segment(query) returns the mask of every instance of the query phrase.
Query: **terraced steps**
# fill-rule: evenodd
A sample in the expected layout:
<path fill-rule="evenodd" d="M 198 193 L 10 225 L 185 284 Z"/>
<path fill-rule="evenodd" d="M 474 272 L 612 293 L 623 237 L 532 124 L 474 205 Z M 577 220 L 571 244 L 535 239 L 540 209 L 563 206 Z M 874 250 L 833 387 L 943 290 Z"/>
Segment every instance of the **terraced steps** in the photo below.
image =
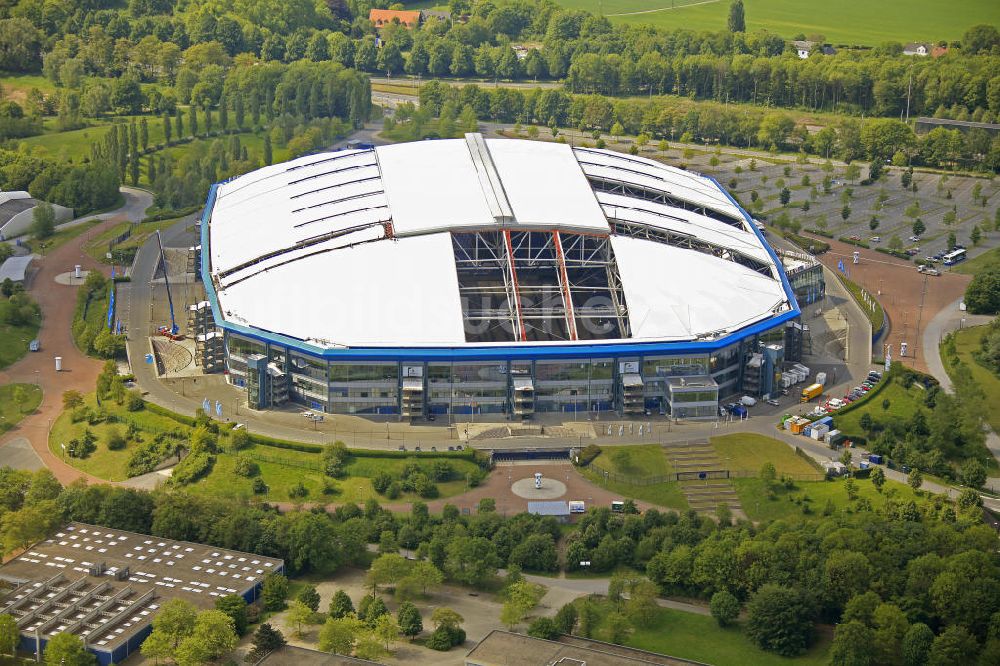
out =
<path fill-rule="evenodd" d="M 715 513 L 720 505 L 725 504 L 735 517 L 745 518 L 738 496 L 730 479 L 712 479 L 704 481 L 693 481 L 681 482 L 680 487 L 690 507 L 696 511 L 706 513 Z M 685 472 L 722 470 L 727 469 L 709 442 L 702 440 L 683 442 L 669 442 L 662 445 L 664 453 L 673 468 L 678 471 Z"/>

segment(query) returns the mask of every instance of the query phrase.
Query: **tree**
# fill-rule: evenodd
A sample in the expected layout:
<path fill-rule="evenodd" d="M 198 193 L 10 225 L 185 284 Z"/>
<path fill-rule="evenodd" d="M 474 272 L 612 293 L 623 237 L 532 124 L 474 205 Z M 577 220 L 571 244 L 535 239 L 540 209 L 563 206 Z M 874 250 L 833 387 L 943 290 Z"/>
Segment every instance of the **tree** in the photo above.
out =
<path fill-rule="evenodd" d="M 559 633 L 571 634 L 576 624 L 578 613 L 575 605 L 571 602 L 562 606 L 557 612 L 554 619 L 555 625 Z"/>
<path fill-rule="evenodd" d="M 617 644 L 623 644 L 633 630 L 627 618 L 622 613 L 616 612 L 611 612 L 605 619 L 605 628 L 607 632 L 609 642 Z"/>
<path fill-rule="evenodd" d="M 180 599 L 172 599 L 163 604 L 159 612 L 153 619 L 153 631 L 151 636 L 159 634 L 165 642 L 172 654 L 177 648 L 182 640 L 193 632 L 197 616 L 197 611 L 191 603 Z"/>
<path fill-rule="evenodd" d="M 926 230 L 926 226 L 919 217 L 914 222 L 912 226 L 913 236 L 921 236 Z"/>
<path fill-rule="evenodd" d="M 351 614 L 341 618 L 328 618 L 318 634 L 318 648 L 322 651 L 345 655 L 351 655 L 358 635 L 364 631 L 364 624 L 356 617 Z"/>
<path fill-rule="evenodd" d="M 394 585 L 404 578 L 410 569 L 410 563 L 403 557 L 397 553 L 386 553 L 378 557 L 371 565 L 367 578 L 372 587 L 372 595 L 376 595 L 378 585 Z"/>
<path fill-rule="evenodd" d="M 65 666 L 90 666 L 96 664 L 96 657 L 86 649 L 82 640 L 74 634 L 63 632 L 49 638 L 43 653 L 46 664 Z"/>
<path fill-rule="evenodd" d="M 804 594 L 797 589 L 768 583 L 762 586 L 753 596 L 747 606 L 748 617 L 746 631 L 749 638 L 760 648 L 778 653 L 783 656 L 795 656 L 804 652 L 811 642 L 813 630 L 813 609 Z"/>
<path fill-rule="evenodd" d="M 924 623 L 914 623 L 907 631 L 903 639 L 902 645 L 901 656 L 904 666 L 924 666 L 927 662 L 927 658 L 935 638 L 933 631 Z"/>
<path fill-rule="evenodd" d="M 846 204 L 842 207 L 841 214 L 842 219 L 846 221 L 850 217 L 851 213 L 850 205 Z"/>
<path fill-rule="evenodd" d="M 311 622 L 313 615 L 313 610 L 309 608 L 306 604 L 296 599 L 289 603 L 286 617 L 288 623 L 294 627 L 294 632 L 296 636 L 301 638 L 302 634 L 302 626 Z"/>
<path fill-rule="evenodd" d="M 507 587 L 505 594 L 505 599 L 501 612 L 501 620 L 511 631 L 515 628 L 538 602 L 545 593 L 540 586 L 521 580 Z"/>
<path fill-rule="evenodd" d="M 967 287 L 965 295 L 965 302 L 969 311 L 974 314 L 995 314 L 1000 313 L 1000 268 L 993 267 L 977 272 Z"/>
<path fill-rule="evenodd" d="M 193 666 L 217 659 L 235 648 L 239 640 L 234 628 L 233 620 L 223 612 L 216 610 L 209 610 L 198 613 L 192 633 L 179 644 L 176 651 L 176 660 L 179 666 Z"/>
<path fill-rule="evenodd" d="M 314 585 L 307 585 L 298 592 L 296 599 L 301 602 L 314 612 L 318 611 L 320 600 L 320 596 Z"/>
<path fill-rule="evenodd" d="M 216 609 L 224 613 L 232 619 L 236 633 L 240 636 L 246 633 L 248 625 L 247 610 L 247 604 L 245 600 L 241 595 L 231 594 L 216 599 L 215 604 Z"/>
<path fill-rule="evenodd" d="M 55 229 L 55 212 L 53 206 L 48 203 L 41 203 L 34 208 L 33 212 L 32 233 L 36 239 L 43 240 L 53 236 Z"/>
<path fill-rule="evenodd" d="M 62 398 L 64 410 L 71 410 L 82 405 L 83 403 L 83 395 L 79 391 L 73 390 L 63 391 Z"/>
<path fill-rule="evenodd" d="M 873 485 L 879 493 L 881 493 L 886 480 L 885 473 L 881 467 L 874 467 L 870 474 L 870 479 Z"/>
<path fill-rule="evenodd" d="M 927 666 L 950 666 L 956 664 L 962 664 L 971 663 L 978 651 L 978 645 L 976 640 L 965 627 L 958 625 L 952 625 L 944 628 L 938 636 L 934 639 L 929 652 L 927 662 Z"/>
<path fill-rule="evenodd" d="M 438 607 L 432 612 L 431 620 L 436 628 L 446 628 L 451 629 L 458 628 L 464 622 L 464 618 L 454 610 L 446 607 Z"/>
<path fill-rule="evenodd" d="M 265 610 L 272 610 L 276 611 L 284 609 L 288 590 L 288 581 L 286 577 L 280 574 L 274 573 L 270 573 L 265 576 L 261 596 Z"/>
<path fill-rule="evenodd" d="M 283 646 L 286 642 L 281 632 L 275 629 L 268 623 L 263 623 L 256 630 L 252 638 L 253 652 L 260 657 L 262 657 Z"/>
<path fill-rule="evenodd" d="M 978 246 L 982 238 L 982 234 L 979 225 L 974 225 L 970 233 L 970 240 L 974 246 Z"/>
<path fill-rule="evenodd" d="M 979 459 L 971 458 L 964 463 L 960 470 L 959 477 L 962 484 L 970 487 L 976 489 L 982 488 L 986 481 L 987 477 L 987 469 Z"/>
<path fill-rule="evenodd" d="M 389 613 L 389 612 L 384 600 L 380 597 L 366 597 L 366 601 L 369 600 L 367 604 L 363 601 L 359 608 L 358 616 L 370 627 L 374 626 L 379 617 Z"/>
<path fill-rule="evenodd" d="M 263 161 L 265 165 L 271 165 L 273 162 L 273 154 L 270 133 L 264 133 L 263 146 Z"/>
<path fill-rule="evenodd" d="M 350 598 L 344 590 L 338 589 L 331 600 L 328 612 L 329 616 L 336 619 L 342 618 L 355 612 L 353 604 Z"/>
<path fill-rule="evenodd" d="M 390 650 L 391 644 L 397 641 L 401 633 L 401 628 L 394 617 L 391 614 L 387 613 L 378 617 L 374 625 L 374 633 L 384 645 L 386 652 Z"/>
<path fill-rule="evenodd" d="M 645 628 L 651 625 L 655 619 L 658 608 L 656 600 L 658 591 L 655 584 L 647 580 L 642 580 L 631 585 L 628 600 L 625 605 L 625 614 L 634 625 Z"/>
<path fill-rule="evenodd" d="M 402 634 L 412 639 L 423 631 L 422 619 L 419 611 L 413 603 L 407 601 L 401 603 L 397 612 L 397 622 Z"/>
<path fill-rule="evenodd" d="M 830 658 L 831 663 L 841 666 L 870 666 L 873 662 L 872 646 L 874 641 L 874 632 L 870 628 L 858 621 L 850 621 L 836 626 L 834 639 L 831 647 Z"/>
<path fill-rule="evenodd" d="M 745 12 L 742 0 L 734 0 L 730 5 L 728 21 L 728 28 L 730 32 L 737 33 L 741 33 L 745 32 Z"/>
<path fill-rule="evenodd" d="M 16 648 L 20 641 L 20 634 L 16 622 L 12 616 L 6 613 L 0 615 L 0 654 L 14 656 Z"/>
<path fill-rule="evenodd" d="M 909 474 L 908 477 L 907 482 L 915 491 L 920 489 L 922 485 L 923 481 L 922 474 L 919 469 L 914 468 Z"/>
<path fill-rule="evenodd" d="M 780 190 L 779 197 L 780 202 L 782 205 L 786 205 L 789 203 L 791 194 L 790 190 L 786 187 L 784 187 Z"/>
<path fill-rule="evenodd" d="M 472 537 L 466 536 L 453 538 L 446 547 L 445 569 L 450 577 L 458 582 L 476 586 L 481 585 L 496 575 L 496 571 L 499 566 L 500 561 L 496 554 L 494 544 L 484 537 Z"/>
<path fill-rule="evenodd" d="M 737 619 L 740 609 L 740 605 L 738 599 L 728 591 L 724 590 L 720 590 L 713 595 L 710 601 L 710 610 L 713 618 L 715 618 L 720 627 L 730 626 Z"/>

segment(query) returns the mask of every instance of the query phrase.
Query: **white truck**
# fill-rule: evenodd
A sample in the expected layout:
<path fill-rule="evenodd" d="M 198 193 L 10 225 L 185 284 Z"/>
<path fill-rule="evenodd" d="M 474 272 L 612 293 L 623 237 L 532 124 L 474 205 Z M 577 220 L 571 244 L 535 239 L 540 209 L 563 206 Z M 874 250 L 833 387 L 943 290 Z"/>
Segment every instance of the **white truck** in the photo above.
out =
<path fill-rule="evenodd" d="M 822 385 L 825 387 L 827 378 L 827 374 L 824 372 L 819 372 L 816 374 L 815 383 Z"/>

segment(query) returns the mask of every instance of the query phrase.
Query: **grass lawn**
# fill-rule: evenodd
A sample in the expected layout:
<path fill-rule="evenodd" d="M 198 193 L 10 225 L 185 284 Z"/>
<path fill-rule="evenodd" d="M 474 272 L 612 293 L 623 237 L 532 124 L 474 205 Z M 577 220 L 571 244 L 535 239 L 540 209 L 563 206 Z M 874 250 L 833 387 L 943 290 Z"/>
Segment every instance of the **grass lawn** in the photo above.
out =
<path fill-rule="evenodd" d="M 124 222 L 113 226 L 94 237 L 83 246 L 84 251 L 95 260 L 106 263 L 111 263 L 106 258 L 109 241 L 127 231 L 129 227 L 134 226 L 129 222 Z M 115 249 L 123 251 L 132 248 L 138 249 L 153 234 L 158 230 L 163 230 L 175 224 L 180 217 L 152 222 L 142 223 L 133 230 L 133 235 L 125 241 L 115 246 Z"/>
<path fill-rule="evenodd" d="M 832 501 L 837 510 L 845 508 L 849 502 L 843 479 L 816 481 L 797 481 L 791 491 L 778 484 L 774 499 L 769 499 L 764 482 L 755 478 L 733 479 L 742 509 L 752 521 L 765 521 L 799 517 L 808 518 L 821 516 L 828 500 Z M 855 479 L 859 497 L 867 497 L 874 508 L 884 503 L 885 492 L 894 488 L 897 497 L 908 500 L 917 499 L 912 489 L 908 485 L 887 479 L 881 496 L 868 479 Z M 804 513 L 803 506 L 808 506 L 810 513 Z"/>
<path fill-rule="evenodd" d="M 923 407 L 923 401 L 927 391 L 915 382 L 908 390 L 893 379 L 887 384 L 877 394 L 860 406 L 841 415 L 834 413 L 834 425 L 845 434 L 864 436 L 864 431 L 860 425 L 860 420 L 863 414 L 868 413 L 875 420 L 884 423 L 890 419 L 906 421 L 914 415 L 918 408 Z M 891 402 L 888 410 L 883 409 L 883 402 L 887 399 Z"/>
<path fill-rule="evenodd" d="M 873 333 L 879 331 L 882 327 L 884 323 L 885 317 L 883 309 L 881 305 L 875 297 L 869 294 L 871 305 L 870 307 L 862 294 L 866 291 L 852 281 L 843 277 L 842 275 L 838 275 L 838 277 L 870 321 Z"/>
<path fill-rule="evenodd" d="M 30 323 L 16 326 L 0 322 L 0 369 L 5 368 L 22 358 L 28 351 L 28 343 L 37 337 L 41 322 L 37 319 Z"/>
<path fill-rule="evenodd" d="M 989 268 L 1000 268 L 1000 247 L 989 250 L 971 259 L 951 267 L 952 272 L 973 275 Z"/>
<path fill-rule="evenodd" d="M 602 447 L 602 453 L 591 463 L 607 471 L 640 477 L 657 476 L 667 476 L 673 471 L 660 446 L 655 444 L 632 446 L 612 446 Z M 590 481 L 620 495 L 624 498 L 634 498 L 664 507 L 682 510 L 687 508 L 687 503 L 677 482 L 668 482 L 643 485 L 614 481 L 605 481 L 603 474 L 596 469 L 589 466 L 579 470 Z"/>
<path fill-rule="evenodd" d="M 270 489 L 267 499 L 274 501 L 289 501 L 288 490 L 300 480 L 310 493 L 303 501 L 362 502 L 370 498 L 388 501 L 372 489 L 370 477 L 380 470 L 398 473 L 408 463 L 419 458 L 380 458 L 352 454 L 345 466 L 346 477 L 332 481 L 337 493 L 323 494 L 325 476 L 317 469 L 321 459 L 318 454 L 255 445 L 243 453 L 254 458 L 260 467 L 261 476 Z M 85 459 L 66 458 L 67 463 L 94 476 L 111 481 L 124 481 L 126 465 L 137 443 L 129 442 L 125 449 L 111 452 L 106 445 L 109 430 L 117 430 L 124 434 L 127 426 L 122 423 L 88 426 L 86 422 L 72 423 L 69 411 L 61 413 L 53 425 L 49 440 L 49 449 L 55 455 L 63 457 L 61 445 L 74 438 L 80 438 L 88 427 L 97 439 L 97 450 Z M 204 478 L 185 487 L 194 492 L 223 497 L 250 498 L 254 496 L 251 489 L 252 479 L 237 476 L 234 471 L 236 454 L 224 452 L 217 455 L 213 470 Z M 146 410 L 131 413 L 108 399 L 101 404 L 107 412 L 134 422 L 140 428 L 144 442 L 159 432 L 179 431 L 188 434 L 191 428 L 169 417 Z M 467 490 L 466 474 L 478 468 L 473 462 L 455 457 L 447 457 L 458 478 L 437 484 L 441 498 L 461 494 Z M 85 405 L 97 409 L 95 394 L 85 395 Z M 397 501 L 410 501 L 419 499 L 414 493 L 403 493 Z M 418 461 L 427 463 L 444 457 L 420 456 Z M 220 443 L 225 447 L 228 437 L 223 435 Z"/>
<path fill-rule="evenodd" d="M 0 433 L 4 432 L 12 427 L 27 415 L 33 413 L 38 407 L 42 398 L 42 391 L 36 384 L 9 384 L 0 386 Z M 17 405 L 14 398 L 14 391 L 17 386 L 24 388 L 24 396 L 22 404 Z"/>
<path fill-rule="evenodd" d="M 794 659 L 782 657 L 759 649 L 745 636 L 741 627 L 720 628 L 715 620 L 709 616 L 665 608 L 659 608 L 650 626 L 636 629 L 623 643 L 628 646 L 649 651 L 721 666 L 735 666 L 824 665 L 829 662 L 830 639 L 828 632 L 821 632 L 813 646 L 806 654 Z M 602 622 L 593 638 L 600 640 L 608 639 Z M 603 619 L 612 612 L 611 604 L 605 601 L 606 611 L 599 614 Z"/>
<path fill-rule="evenodd" d="M 103 221 L 95 218 L 91 220 L 87 220 L 71 227 L 65 228 L 57 227 L 54 235 L 44 241 L 40 241 L 33 239 L 23 240 L 22 244 L 29 248 L 33 252 L 37 252 L 44 255 L 66 243 L 72 241 L 93 227 L 101 223 Z"/>
<path fill-rule="evenodd" d="M 608 446 L 602 447 L 602 452 L 591 462 L 602 469 L 623 474 L 639 476 L 665 476 L 671 473 L 672 469 L 661 446 L 657 444 L 630 446 Z"/>
<path fill-rule="evenodd" d="M 963 329 L 955 332 L 955 342 L 959 357 L 969 368 L 974 379 L 984 392 L 987 404 L 996 406 L 1000 405 L 1000 378 L 973 358 L 972 353 L 979 348 L 981 336 L 987 331 L 987 326 L 978 326 Z M 987 409 L 986 417 L 988 422 L 995 432 L 1000 433 L 1000 410 L 994 409 Z M 946 361 L 946 368 L 951 375 L 952 370 L 951 366 Z M 942 352 L 942 359 L 947 359 L 947 355 Z"/>
<path fill-rule="evenodd" d="M 921 40 L 931 41 L 960 39 L 968 27 L 979 23 L 1000 24 L 1000 6 L 993 0 L 966 0 L 960 3 L 947 4 L 932 0 L 885 0 L 875 3 L 858 0 L 844 0 L 834 3 L 801 2 L 797 0 L 755 0 L 746 4 L 746 30 L 751 32 L 763 29 L 789 39 L 800 33 L 807 35 L 822 34 L 830 42 L 874 46 L 888 40 L 904 43 Z M 603 11 L 612 21 L 661 27 L 720 31 L 725 30 L 730 3 L 723 0 L 657 0 L 558 0 L 558 4 L 571 9 L 583 9 L 597 14 Z M 620 16 L 631 12 L 651 12 Z"/>
<path fill-rule="evenodd" d="M 817 474 L 817 470 L 785 443 L 776 439 L 753 433 L 735 433 L 711 438 L 710 441 L 720 458 L 724 461 L 724 466 L 730 470 L 758 472 L 765 462 L 771 462 L 775 467 L 777 474 Z"/>
<path fill-rule="evenodd" d="M 124 435 L 127 425 L 119 423 L 114 424 L 102 423 L 90 426 L 85 422 L 73 423 L 69 411 L 64 411 L 55 421 L 49 434 L 49 449 L 55 455 L 63 457 L 62 445 L 74 438 L 80 438 L 87 428 L 97 437 L 97 450 L 85 459 L 65 458 L 66 462 L 72 466 L 94 476 L 111 481 L 124 481 L 126 464 L 132 452 L 139 444 L 130 441 L 124 450 L 114 451 L 109 450 L 106 444 L 109 431 L 114 429 Z M 109 413 L 125 417 L 135 422 L 144 431 L 142 435 L 144 441 L 150 438 L 156 433 L 188 428 L 170 418 L 144 410 L 130 413 L 110 400 L 104 400 L 102 405 Z M 84 403 L 93 409 L 97 408 L 95 394 L 91 393 L 84 396 Z"/>

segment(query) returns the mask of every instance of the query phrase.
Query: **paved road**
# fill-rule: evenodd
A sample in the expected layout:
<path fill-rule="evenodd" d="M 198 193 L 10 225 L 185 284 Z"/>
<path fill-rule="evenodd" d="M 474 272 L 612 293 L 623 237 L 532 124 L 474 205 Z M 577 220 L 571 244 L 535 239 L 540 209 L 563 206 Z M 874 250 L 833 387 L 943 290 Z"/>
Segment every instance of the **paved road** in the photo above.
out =
<path fill-rule="evenodd" d="M 987 315 L 975 315 L 958 309 L 962 299 L 957 299 L 954 303 L 942 309 L 928 324 L 924 331 L 922 342 L 924 358 L 930 372 L 940 383 L 945 390 L 951 390 L 952 382 L 944 367 L 940 354 L 940 343 L 946 334 L 963 327 L 983 325 L 990 323 L 994 318 Z M 986 439 L 986 446 L 994 457 L 1000 462 L 1000 435 L 988 427 Z M 987 480 L 987 487 L 995 492 L 1000 492 L 1000 478 L 993 477 Z"/>
<path fill-rule="evenodd" d="M 78 286 L 60 285 L 54 281 L 58 274 L 73 270 L 74 265 L 79 264 L 86 270 L 97 270 L 107 275 L 111 270 L 84 253 L 82 249 L 88 240 L 118 222 L 139 219 L 152 202 L 151 194 L 140 190 L 122 188 L 126 203 L 119 209 L 103 215 L 104 222 L 83 233 L 80 237 L 57 248 L 41 260 L 40 268 L 33 278 L 29 291 L 41 308 L 43 321 L 39 336 L 42 351 L 30 354 L 0 373 L 0 383 L 19 382 L 38 383 L 43 391 L 42 401 L 38 409 L 0 439 L 0 464 L 16 465 L 24 462 L 23 444 L 6 448 L 16 440 L 25 439 L 44 464 L 51 469 L 59 481 L 66 484 L 80 477 L 93 481 L 99 480 L 76 470 L 48 451 L 48 434 L 52 423 L 62 410 L 61 395 L 63 391 L 73 389 L 83 392 L 92 391 L 103 362 L 89 357 L 78 350 L 72 338 L 71 327 Z M 63 371 L 56 373 L 53 359 L 56 355 L 62 357 Z"/>

